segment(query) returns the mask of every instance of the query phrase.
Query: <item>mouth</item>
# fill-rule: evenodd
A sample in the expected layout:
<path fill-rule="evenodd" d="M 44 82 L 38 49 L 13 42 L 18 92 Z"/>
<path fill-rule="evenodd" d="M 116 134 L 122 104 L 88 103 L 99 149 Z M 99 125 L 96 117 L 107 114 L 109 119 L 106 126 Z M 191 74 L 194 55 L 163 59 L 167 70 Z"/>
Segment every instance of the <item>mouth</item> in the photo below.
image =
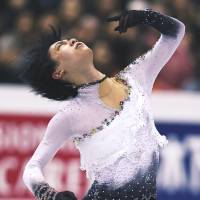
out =
<path fill-rule="evenodd" d="M 76 49 L 83 45 L 83 43 L 81 42 L 76 42 L 75 45 L 75 49 Z"/>

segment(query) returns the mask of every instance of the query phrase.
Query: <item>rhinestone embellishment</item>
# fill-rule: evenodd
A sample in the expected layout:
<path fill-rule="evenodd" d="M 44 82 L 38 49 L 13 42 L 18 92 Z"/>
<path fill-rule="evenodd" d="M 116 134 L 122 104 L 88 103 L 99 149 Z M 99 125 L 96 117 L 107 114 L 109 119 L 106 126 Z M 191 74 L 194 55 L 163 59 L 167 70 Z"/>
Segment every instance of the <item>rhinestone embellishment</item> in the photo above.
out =
<path fill-rule="evenodd" d="M 105 119 L 101 122 L 101 125 L 97 127 L 92 129 L 89 133 L 85 133 L 78 137 L 74 137 L 73 140 L 74 143 L 77 142 L 83 141 L 85 138 L 90 137 L 96 133 L 97 132 L 103 130 L 103 129 L 105 126 L 109 126 L 111 122 L 115 119 L 116 116 L 120 114 L 124 107 L 124 105 L 126 101 L 130 101 L 130 97 L 132 86 L 128 84 L 128 81 L 126 77 L 125 78 L 121 78 L 120 73 L 119 73 L 115 75 L 116 79 L 117 80 L 118 80 L 122 82 L 122 83 L 128 87 L 128 97 L 124 100 L 120 101 L 120 108 L 119 112 L 117 109 L 114 113 L 112 113 L 110 117 Z"/>

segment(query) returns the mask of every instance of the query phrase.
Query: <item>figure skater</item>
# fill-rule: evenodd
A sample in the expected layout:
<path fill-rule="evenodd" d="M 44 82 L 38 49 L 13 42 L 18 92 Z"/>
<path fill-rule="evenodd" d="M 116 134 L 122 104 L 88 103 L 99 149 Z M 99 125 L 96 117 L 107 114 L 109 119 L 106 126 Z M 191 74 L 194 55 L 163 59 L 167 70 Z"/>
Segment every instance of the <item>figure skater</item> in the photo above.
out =
<path fill-rule="evenodd" d="M 119 21 L 119 25 L 114 30 L 123 33 L 129 28 L 139 25 L 148 25 L 158 30 L 161 34 L 159 39 L 151 50 L 131 63 L 113 77 L 109 77 L 97 70 L 93 63 L 93 52 L 87 45 L 74 39 L 66 40 L 68 39 L 61 40 L 61 32 L 56 30 L 52 27 L 52 33 L 46 33 L 41 41 L 30 51 L 27 70 L 24 72 L 24 76 L 36 92 L 47 98 L 57 100 L 66 100 L 65 106 L 57 112 L 49 122 L 45 133 L 41 142 L 31 158 L 26 165 L 23 175 L 23 179 L 28 188 L 38 200 L 72 200 L 77 199 L 72 191 L 57 191 L 46 182 L 43 173 L 43 169 L 47 163 L 51 160 L 62 145 L 67 140 L 71 139 L 80 152 L 81 165 L 81 169 L 86 171 L 87 178 L 92 181 L 92 185 L 85 195 L 83 200 L 156 200 L 156 174 L 158 166 L 160 149 L 167 143 L 167 139 L 158 132 L 155 126 L 150 100 L 153 84 L 158 74 L 164 65 L 168 62 L 180 43 L 185 33 L 185 25 L 177 19 L 159 13 L 149 9 L 145 10 L 131 10 L 122 12 L 120 15 L 108 18 L 107 22 Z"/>

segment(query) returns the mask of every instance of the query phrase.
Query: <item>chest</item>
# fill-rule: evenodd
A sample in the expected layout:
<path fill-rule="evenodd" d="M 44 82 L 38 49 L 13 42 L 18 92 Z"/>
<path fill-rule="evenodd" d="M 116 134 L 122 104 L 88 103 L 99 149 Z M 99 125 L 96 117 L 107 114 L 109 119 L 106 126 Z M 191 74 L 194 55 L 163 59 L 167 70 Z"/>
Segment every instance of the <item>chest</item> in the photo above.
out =
<path fill-rule="evenodd" d="M 144 94 L 142 90 L 135 85 L 134 89 L 133 91 L 133 87 L 128 95 L 126 92 L 127 87 L 121 87 L 120 92 L 115 94 L 116 96 L 113 95 L 113 98 L 116 97 L 118 103 L 123 100 L 126 99 L 120 107 L 119 110 L 113 111 L 105 108 L 102 104 L 103 103 L 111 106 L 115 105 L 115 99 L 113 102 L 112 98 L 99 104 L 95 102 L 89 104 L 85 103 L 82 103 L 80 115 L 77 115 L 77 121 L 81 117 L 81 123 L 77 123 L 76 130 L 78 134 L 76 138 L 81 141 L 85 138 L 92 137 L 94 138 L 95 135 L 103 135 L 102 132 L 106 132 L 104 133 L 107 134 L 107 130 L 111 130 L 112 133 L 116 126 L 118 131 L 120 127 L 121 132 L 124 132 L 124 128 L 130 127 L 127 129 L 135 129 L 136 127 L 140 127 L 144 126 L 148 123 L 149 119 L 149 104 L 148 97 Z M 108 102 L 111 104 L 106 104 Z M 115 113 L 118 112 L 118 114 Z"/>
<path fill-rule="evenodd" d="M 127 99 L 129 95 L 130 87 L 124 83 L 118 80 L 119 81 L 114 80 L 113 82 L 113 86 L 110 90 L 110 91 L 103 91 L 106 89 L 100 87 L 99 90 L 99 96 L 102 103 L 102 104 L 106 105 L 106 106 L 116 110 L 120 110 L 121 107 L 120 102 L 122 102 L 126 99 Z M 107 92 L 107 94 L 106 96 L 102 96 L 103 93 L 105 93 Z"/>

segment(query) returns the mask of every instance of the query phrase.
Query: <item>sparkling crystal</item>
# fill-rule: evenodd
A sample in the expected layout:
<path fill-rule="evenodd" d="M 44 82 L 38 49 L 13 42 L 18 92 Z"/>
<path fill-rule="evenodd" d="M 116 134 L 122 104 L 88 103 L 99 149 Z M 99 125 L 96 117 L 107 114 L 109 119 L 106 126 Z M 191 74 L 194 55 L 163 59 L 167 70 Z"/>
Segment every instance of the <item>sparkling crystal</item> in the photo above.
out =
<path fill-rule="evenodd" d="M 123 105 L 125 103 L 122 101 L 120 101 L 120 105 Z"/>
<path fill-rule="evenodd" d="M 96 133 L 97 132 L 99 132 L 96 130 L 103 130 L 104 126 L 109 126 L 111 122 L 115 119 L 116 116 L 120 114 L 120 113 L 123 109 L 124 104 L 126 101 L 130 101 L 130 97 L 132 86 L 130 85 L 129 84 L 127 80 L 125 79 L 127 78 L 121 78 L 121 76 L 126 70 L 130 70 L 129 69 L 127 66 L 123 71 L 121 71 L 115 76 L 117 81 L 118 80 L 120 81 L 124 84 L 127 85 L 128 89 L 128 94 L 129 94 L 127 98 L 125 100 L 121 101 L 120 102 L 120 108 L 122 108 L 118 111 L 117 109 L 110 117 L 111 118 L 104 119 L 101 124 L 102 124 L 102 125 L 93 129 L 88 133 L 83 134 L 82 137 L 75 137 L 73 141 L 79 142 L 84 140 L 84 138 L 89 137 L 90 137 Z"/>

